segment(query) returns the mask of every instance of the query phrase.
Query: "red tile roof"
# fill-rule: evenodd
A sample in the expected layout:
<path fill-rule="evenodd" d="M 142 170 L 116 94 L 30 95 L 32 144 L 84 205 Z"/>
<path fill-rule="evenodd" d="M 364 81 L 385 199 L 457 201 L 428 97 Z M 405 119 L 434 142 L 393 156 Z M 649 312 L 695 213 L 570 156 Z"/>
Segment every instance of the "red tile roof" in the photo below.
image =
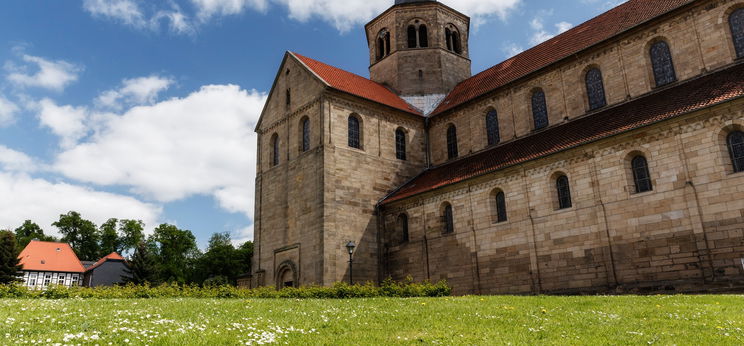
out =
<path fill-rule="evenodd" d="M 518 140 L 425 171 L 383 200 L 380 204 L 386 204 L 492 172 L 535 159 L 553 154 L 595 141 L 705 108 L 723 102 L 732 100 L 744 96 L 744 63 L 734 66 L 648 95 L 603 111 L 559 125 Z"/>
<path fill-rule="evenodd" d="M 20 262 L 23 266 L 23 270 L 28 271 L 70 272 L 75 273 L 83 273 L 85 269 L 68 243 L 44 242 L 34 240 L 29 243 L 19 256 Z"/>
<path fill-rule="evenodd" d="M 112 252 L 112 253 L 100 259 L 94 264 L 86 269 L 86 272 L 89 271 L 93 270 L 109 260 L 120 261 L 124 261 L 125 259 L 117 253 L 116 252 Z"/>
<path fill-rule="evenodd" d="M 451 109 L 485 94 L 547 66 L 552 64 L 664 14 L 696 0 L 631 0 L 625 3 L 551 39 L 476 75 L 462 82 L 449 94 L 432 114 L 433 116 Z"/>
<path fill-rule="evenodd" d="M 416 109 L 383 85 L 366 78 L 340 69 L 301 55 L 296 53 L 290 52 L 327 84 L 331 87 L 340 91 L 347 93 L 394 108 L 413 114 L 422 115 L 420 111 Z"/>

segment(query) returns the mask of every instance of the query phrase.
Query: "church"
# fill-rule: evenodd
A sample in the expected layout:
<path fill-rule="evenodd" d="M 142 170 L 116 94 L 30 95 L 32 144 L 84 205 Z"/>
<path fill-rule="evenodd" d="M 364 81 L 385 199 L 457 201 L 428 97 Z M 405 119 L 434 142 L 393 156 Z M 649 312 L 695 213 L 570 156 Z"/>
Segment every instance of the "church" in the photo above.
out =
<path fill-rule="evenodd" d="M 252 285 L 277 287 L 333 284 L 342 281 L 377 283 L 389 277 L 396 280 L 447 281 L 456 294 L 571 294 L 613 292 L 679 292 L 729 290 L 744 288 L 744 0 L 632 0 L 473 76 L 469 51 L 470 18 L 438 1 L 400 1 L 365 25 L 370 60 L 369 79 L 291 51 L 285 54 L 257 127 L 258 141 Z M 356 243 L 351 270 L 346 244 Z"/>

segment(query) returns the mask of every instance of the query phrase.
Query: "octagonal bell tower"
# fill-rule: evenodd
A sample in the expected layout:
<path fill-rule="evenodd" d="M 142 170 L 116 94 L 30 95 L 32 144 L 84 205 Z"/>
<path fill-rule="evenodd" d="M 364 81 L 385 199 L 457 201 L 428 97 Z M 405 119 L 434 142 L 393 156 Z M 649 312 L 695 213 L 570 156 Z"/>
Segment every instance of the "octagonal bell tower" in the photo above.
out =
<path fill-rule="evenodd" d="M 470 18 L 463 14 L 434 0 L 396 0 L 395 5 L 380 15 L 365 26 L 370 54 L 370 79 L 386 85 L 405 97 L 412 97 L 445 95 L 459 83 L 471 76 L 471 64 L 468 45 Z"/>

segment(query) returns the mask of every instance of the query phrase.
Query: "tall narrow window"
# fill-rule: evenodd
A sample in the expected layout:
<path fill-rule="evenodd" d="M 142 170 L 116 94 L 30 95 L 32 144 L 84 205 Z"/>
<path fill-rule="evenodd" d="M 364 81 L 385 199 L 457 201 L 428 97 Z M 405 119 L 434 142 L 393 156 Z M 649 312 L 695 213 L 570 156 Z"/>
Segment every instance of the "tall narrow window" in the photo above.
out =
<path fill-rule="evenodd" d="M 391 37 L 390 32 L 387 32 L 386 30 L 385 37 L 385 54 L 386 56 L 391 54 Z"/>
<path fill-rule="evenodd" d="M 384 51 L 385 47 L 384 46 L 384 42 L 383 38 L 378 38 L 377 47 L 377 54 L 376 58 L 378 61 L 382 59 L 384 56 Z"/>
<path fill-rule="evenodd" d="M 450 29 L 449 28 L 445 28 L 445 39 L 447 50 L 451 51 L 453 50 L 452 45 L 452 41 L 451 36 L 452 38 L 452 33 Z"/>
<path fill-rule="evenodd" d="M 447 141 L 448 159 L 453 159 L 458 157 L 458 153 L 457 132 L 456 127 L 451 124 L 447 130 Z"/>
<path fill-rule="evenodd" d="M 636 193 L 641 193 L 651 191 L 653 190 L 647 159 L 643 156 L 637 156 L 632 159 L 631 163 L 635 185 Z"/>
<path fill-rule="evenodd" d="M 544 91 L 540 90 L 536 90 L 532 95 L 532 109 L 534 125 L 535 130 L 544 128 L 548 126 L 548 117 L 546 99 Z"/>
<path fill-rule="evenodd" d="M 452 45 L 453 49 L 456 54 L 460 54 L 462 53 L 462 49 L 461 40 L 459 32 L 453 30 L 452 35 Z"/>
<path fill-rule="evenodd" d="M 291 103 L 291 89 L 288 88 L 286 91 L 286 106 L 289 107 L 290 107 Z"/>
<path fill-rule="evenodd" d="M 603 107 L 607 105 L 606 99 L 605 92 L 603 84 L 603 80 L 601 71 L 597 68 L 591 68 L 586 74 L 586 90 L 588 98 L 590 110 L 595 110 Z"/>
<path fill-rule="evenodd" d="M 280 155 L 279 138 L 277 134 L 274 134 L 271 139 L 272 151 L 272 166 L 276 166 L 279 165 L 280 161 Z"/>
<path fill-rule="evenodd" d="M 409 241 L 409 237 L 408 216 L 405 214 L 400 214 L 398 218 L 398 228 L 401 233 L 400 238 L 403 243 L 405 243 Z"/>
<path fill-rule="evenodd" d="M 310 148 L 310 122 L 308 118 L 305 118 L 302 122 L 302 146 L 301 148 L 302 152 L 307 152 Z"/>
<path fill-rule="evenodd" d="M 507 215 L 505 195 L 503 191 L 500 191 L 496 194 L 495 199 L 497 215 L 497 222 L 503 222 L 507 221 Z"/>
<path fill-rule="evenodd" d="M 408 48 L 416 48 L 417 46 L 417 31 L 415 26 L 413 25 L 409 25 L 407 31 L 407 36 Z"/>
<path fill-rule="evenodd" d="M 428 31 L 427 26 L 422 24 L 423 25 L 419 26 L 418 32 L 419 38 L 419 47 L 423 48 L 427 48 L 428 46 Z"/>
<path fill-rule="evenodd" d="M 562 175 L 557 178 L 556 183 L 557 192 L 559 209 L 566 209 L 572 207 L 572 202 L 569 181 L 566 175 Z"/>
<path fill-rule="evenodd" d="M 444 209 L 442 218 L 443 220 L 444 229 L 443 230 L 445 234 L 449 234 L 454 232 L 454 223 L 453 210 L 451 205 L 447 204 Z"/>
<path fill-rule="evenodd" d="M 459 32 L 453 25 L 449 25 L 449 26 L 445 28 L 445 39 L 447 50 L 454 52 L 457 54 L 461 54 L 462 52 L 461 40 Z"/>
<path fill-rule="evenodd" d="M 486 125 L 488 145 L 490 146 L 498 144 L 500 140 L 499 125 L 497 112 L 494 110 L 489 110 L 486 116 Z"/>
<path fill-rule="evenodd" d="M 406 153 L 406 136 L 405 132 L 401 129 L 397 129 L 395 133 L 396 154 L 396 158 L 400 160 L 407 160 Z"/>
<path fill-rule="evenodd" d="M 744 132 L 736 131 L 728 135 L 727 142 L 733 166 L 734 172 L 736 173 L 740 172 L 744 172 Z"/>
<path fill-rule="evenodd" d="M 730 16 L 729 22 L 737 58 L 741 58 L 744 57 L 744 8 L 735 10 Z"/>
<path fill-rule="evenodd" d="M 358 118 L 352 115 L 348 119 L 348 146 L 357 149 L 361 149 L 361 137 L 360 122 Z"/>
<path fill-rule="evenodd" d="M 676 81 L 677 80 L 669 45 L 664 41 L 658 41 L 651 46 L 650 50 L 650 54 L 656 86 L 662 86 Z"/>

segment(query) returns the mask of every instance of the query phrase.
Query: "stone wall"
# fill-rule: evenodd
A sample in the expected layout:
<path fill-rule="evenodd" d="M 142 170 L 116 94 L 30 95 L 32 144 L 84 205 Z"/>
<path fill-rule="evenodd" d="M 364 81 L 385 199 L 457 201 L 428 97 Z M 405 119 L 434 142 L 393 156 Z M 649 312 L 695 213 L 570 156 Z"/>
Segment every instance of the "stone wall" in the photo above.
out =
<path fill-rule="evenodd" d="M 602 71 L 607 102 L 610 106 L 655 90 L 649 55 L 650 45 L 658 40 L 664 40 L 669 44 L 677 77 L 680 82 L 695 77 L 703 73 L 729 64 L 736 58 L 727 17 L 734 9 L 744 6 L 744 0 L 709 0 L 698 2 L 693 8 L 675 12 L 623 34 L 618 37 L 498 89 L 466 105 L 433 118 L 430 127 L 431 155 L 434 165 L 447 162 L 446 129 L 451 124 L 457 125 L 460 156 L 483 150 L 488 146 L 485 128 L 486 109 L 493 108 L 498 112 L 502 141 L 534 134 L 534 126 L 531 105 L 531 94 L 537 87 L 545 90 L 550 126 L 558 126 L 565 121 L 586 115 L 589 109 L 584 80 L 586 71 L 591 67 L 599 67 Z"/>
<path fill-rule="evenodd" d="M 399 280 L 410 274 L 417 280 L 447 279 L 458 294 L 541 293 L 600 292 L 618 288 L 622 290 L 690 290 L 744 283 L 744 173 L 733 173 L 725 142 L 726 134 L 744 127 L 744 101 L 736 101 L 555 155 L 392 204 L 384 209 L 386 273 Z M 629 161 L 639 153 L 648 159 L 653 185 L 652 192 L 635 193 Z M 573 208 L 558 210 L 554 179 L 560 173 L 569 176 Z M 410 242 L 402 244 L 396 240 L 396 219 L 401 212 L 409 215 Z M 494 201 L 495 191 L 505 191 L 508 214 L 508 222 L 496 223 Z M 442 235 L 442 204 L 452 203 L 455 215 L 455 233 Z"/>

